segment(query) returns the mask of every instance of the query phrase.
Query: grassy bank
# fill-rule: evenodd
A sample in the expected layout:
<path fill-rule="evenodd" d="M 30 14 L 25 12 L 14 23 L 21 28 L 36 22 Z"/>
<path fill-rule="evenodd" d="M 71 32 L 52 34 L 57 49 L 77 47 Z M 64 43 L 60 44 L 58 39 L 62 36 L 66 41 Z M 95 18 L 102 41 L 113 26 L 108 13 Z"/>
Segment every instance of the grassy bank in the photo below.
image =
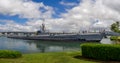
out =
<path fill-rule="evenodd" d="M 81 53 L 79 52 L 58 52 L 60 53 L 56 52 L 58 53 L 43 53 L 29 54 L 24 54 L 23 57 L 15 59 L 0 59 L 0 63 L 102 63 L 100 62 L 105 63 L 102 61 L 98 61 L 90 59 L 83 58 L 81 57 Z"/>

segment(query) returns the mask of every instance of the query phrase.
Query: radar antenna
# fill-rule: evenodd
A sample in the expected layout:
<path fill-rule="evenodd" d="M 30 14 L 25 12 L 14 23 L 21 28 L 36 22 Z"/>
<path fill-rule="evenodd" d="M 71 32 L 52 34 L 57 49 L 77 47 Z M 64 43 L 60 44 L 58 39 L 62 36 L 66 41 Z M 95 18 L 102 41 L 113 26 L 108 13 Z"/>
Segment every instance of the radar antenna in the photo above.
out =
<path fill-rule="evenodd" d="M 44 23 L 45 19 L 41 20 L 43 21 L 42 24 L 41 29 L 44 34 L 45 31 L 45 24 Z"/>

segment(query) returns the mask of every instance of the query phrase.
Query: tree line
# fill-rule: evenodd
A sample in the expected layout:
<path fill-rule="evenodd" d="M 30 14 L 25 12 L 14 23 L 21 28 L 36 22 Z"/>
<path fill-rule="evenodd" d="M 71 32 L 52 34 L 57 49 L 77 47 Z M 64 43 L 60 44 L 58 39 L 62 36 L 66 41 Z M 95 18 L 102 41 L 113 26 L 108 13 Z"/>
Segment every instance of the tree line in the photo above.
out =
<path fill-rule="evenodd" d="M 111 25 L 111 29 L 112 31 L 120 33 L 120 32 L 119 28 L 120 24 L 118 21 L 116 22 Z"/>

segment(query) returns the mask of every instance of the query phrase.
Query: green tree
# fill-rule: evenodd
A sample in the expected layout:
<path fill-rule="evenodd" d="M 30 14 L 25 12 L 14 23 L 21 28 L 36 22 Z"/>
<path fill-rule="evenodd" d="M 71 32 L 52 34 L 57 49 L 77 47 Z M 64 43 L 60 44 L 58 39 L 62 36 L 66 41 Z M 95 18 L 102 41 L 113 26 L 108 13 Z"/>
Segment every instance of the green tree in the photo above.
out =
<path fill-rule="evenodd" d="M 115 32 L 120 32 L 119 27 L 119 22 L 116 22 L 111 25 L 111 30 Z"/>

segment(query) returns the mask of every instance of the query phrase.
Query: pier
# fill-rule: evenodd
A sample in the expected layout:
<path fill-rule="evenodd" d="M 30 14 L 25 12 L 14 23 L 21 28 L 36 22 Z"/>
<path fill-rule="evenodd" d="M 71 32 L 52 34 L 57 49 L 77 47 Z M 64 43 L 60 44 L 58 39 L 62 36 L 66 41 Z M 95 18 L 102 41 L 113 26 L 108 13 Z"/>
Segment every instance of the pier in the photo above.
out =
<path fill-rule="evenodd" d="M 19 32 L 13 31 L 15 32 L 0 32 L 1 37 L 2 36 L 13 35 L 32 35 L 37 33 L 35 32 Z"/>
<path fill-rule="evenodd" d="M 17 35 L 15 36 L 20 35 L 37 35 L 37 32 L 19 32 L 15 31 L 12 31 L 8 32 L 0 32 L 0 36 L 4 36 L 13 35 Z M 120 36 L 120 33 L 118 33 L 110 31 L 105 31 L 103 34 L 106 36 Z M 53 32 L 55 33 L 42 33 L 42 34 L 55 35 L 68 34 L 68 35 L 71 34 L 83 34 L 81 33 L 57 33 Z M 90 32 L 93 33 L 101 33 L 99 32 Z M 85 33 L 84 32 L 84 34 L 85 34 Z"/>

